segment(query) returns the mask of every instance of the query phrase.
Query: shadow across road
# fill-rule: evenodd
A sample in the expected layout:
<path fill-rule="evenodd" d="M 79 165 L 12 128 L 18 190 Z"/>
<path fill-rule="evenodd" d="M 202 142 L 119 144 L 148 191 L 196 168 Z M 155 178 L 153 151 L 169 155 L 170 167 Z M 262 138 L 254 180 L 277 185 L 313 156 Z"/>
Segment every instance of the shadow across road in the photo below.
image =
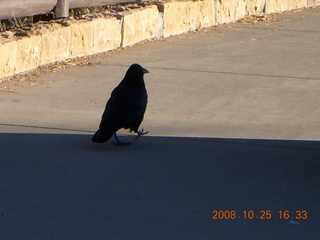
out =
<path fill-rule="evenodd" d="M 320 181 L 320 142 L 316 141 L 205 138 L 144 136 L 131 146 L 113 146 L 109 144 L 91 144 L 91 135 L 63 134 L 0 133 L 1 158 L 0 163 L 0 238 L 8 240 L 31 239 L 182 239 L 291 239 L 319 239 L 320 205 L 319 185 Z M 236 212 L 235 219 L 227 219 L 231 210 Z M 280 211 L 290 210 L 290 214 L 287 220 Z M 212 219 L 215 215 L 214 211 L 220 211 L 220 219 Z M 266 211 L 270 211 L 269 219 L 264 219 Z M 295 211 L 308 211 L 307 215 L 301 214 Z"/>

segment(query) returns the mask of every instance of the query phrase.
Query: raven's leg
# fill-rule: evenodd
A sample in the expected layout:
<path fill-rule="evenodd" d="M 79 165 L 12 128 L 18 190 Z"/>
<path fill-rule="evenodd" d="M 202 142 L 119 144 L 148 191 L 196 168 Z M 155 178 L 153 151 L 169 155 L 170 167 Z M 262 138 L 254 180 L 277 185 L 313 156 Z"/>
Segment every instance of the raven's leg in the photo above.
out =
<path fill-rule="evenodd" d="M 139 135 L 136 136 L 135 141 L 141 136 L 146 135 L 149 131 L 144 132 L 143 128 L 141 131 L 137 131 L 137 134 Z"/>
<path fill-rule="evenodd" d="M 112 142 L 113 145 L 129 145 L 132 143 L 130 142 L 121 142 L 118 138 L 115 132 L 114 134 L 116 141 L 117 142 Z"/>

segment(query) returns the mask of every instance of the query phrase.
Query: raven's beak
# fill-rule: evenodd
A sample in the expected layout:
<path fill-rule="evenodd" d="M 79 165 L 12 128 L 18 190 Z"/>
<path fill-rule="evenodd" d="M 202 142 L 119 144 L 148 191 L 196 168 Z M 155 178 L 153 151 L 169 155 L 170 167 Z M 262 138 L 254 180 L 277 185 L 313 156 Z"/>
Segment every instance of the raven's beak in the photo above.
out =
<path fill-rule="evenodd" d="M 142 69 L 142 70 L 144 74 L 149 73 L 149 71 L 147 69 L 143 68 Z"/>

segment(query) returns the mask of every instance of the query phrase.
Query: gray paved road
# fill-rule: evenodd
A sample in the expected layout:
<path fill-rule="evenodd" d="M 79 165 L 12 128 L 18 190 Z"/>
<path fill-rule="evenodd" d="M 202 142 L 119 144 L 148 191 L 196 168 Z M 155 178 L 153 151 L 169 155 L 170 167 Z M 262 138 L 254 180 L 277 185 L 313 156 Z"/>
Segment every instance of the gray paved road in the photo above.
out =
<path fill-rule="evenodd" d="M 279 16 L 279 21 L 254 24 L 233 24 L 147 43 L 95 57 L 91 66 L 78 66 L 44 75 L 33 82 L 24 82 L 1 88 L 0 107 L 0 144 L 1 148 L 0 173 L 0 238 L 8 240 L 43 239 L 279 239 L 320 239 L 319 227 L 320 137 L 319 109 L 320 71 L 320 34 L 319 25 L 320 9 L 316 8 Z M 151 132 L 129 147 L 114 147 L 109 144 L 95 145 L 90 142 L 91 134 L 97 128 L 104 105 L 111 91 L 121 79 L 128 66 L 135 61 L 150 69 L 146 79 L 150 99 L 143 127 Z M 237 211 L 236 219 L 212 219 L 215 211 Z M 290 210 L 290 219 L 281 219 L 279 211 Z M 254 219 L 245 218 L 244 211 L 254 211 Z M 304 213 L 295 211 L 309 211 L 306 220 Z M 263 214 L 271 211 L 272 216 Z M 123 135 L 129 139 L 133 136 Z"/>

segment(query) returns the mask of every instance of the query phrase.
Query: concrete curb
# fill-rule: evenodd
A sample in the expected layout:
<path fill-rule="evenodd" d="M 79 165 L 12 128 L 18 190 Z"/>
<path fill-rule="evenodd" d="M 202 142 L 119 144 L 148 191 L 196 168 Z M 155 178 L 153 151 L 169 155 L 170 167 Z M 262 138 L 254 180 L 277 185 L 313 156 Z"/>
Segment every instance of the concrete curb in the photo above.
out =
<path fill-rule="evenodd" d="M 128 11 L 116 16 L 106 15 L 105 18 L 96 18 L 89 20 L 73 20 L 70 25 L 63 27 L 57 23 L 51 23 L 37 30 L 36 34 L 22 38 L 0 39 L 0 50 L 1 54 L 0 63 L 0 83 L 2 78 L 7 77 L 51 63 L 77 57 L 99 53 L 123 47 L 132 45 L 141 41 L 158 38 L 163 38 L 220 24 L 232 22 L 251 15 L 275 13 L 301 8 L 312 7 L 320 4 L 320 0 L 205 0 L 199 0 L 195 1 L 177 1 L 165 2 L 154 5 L 150 5 L 143 8 Z"/>

